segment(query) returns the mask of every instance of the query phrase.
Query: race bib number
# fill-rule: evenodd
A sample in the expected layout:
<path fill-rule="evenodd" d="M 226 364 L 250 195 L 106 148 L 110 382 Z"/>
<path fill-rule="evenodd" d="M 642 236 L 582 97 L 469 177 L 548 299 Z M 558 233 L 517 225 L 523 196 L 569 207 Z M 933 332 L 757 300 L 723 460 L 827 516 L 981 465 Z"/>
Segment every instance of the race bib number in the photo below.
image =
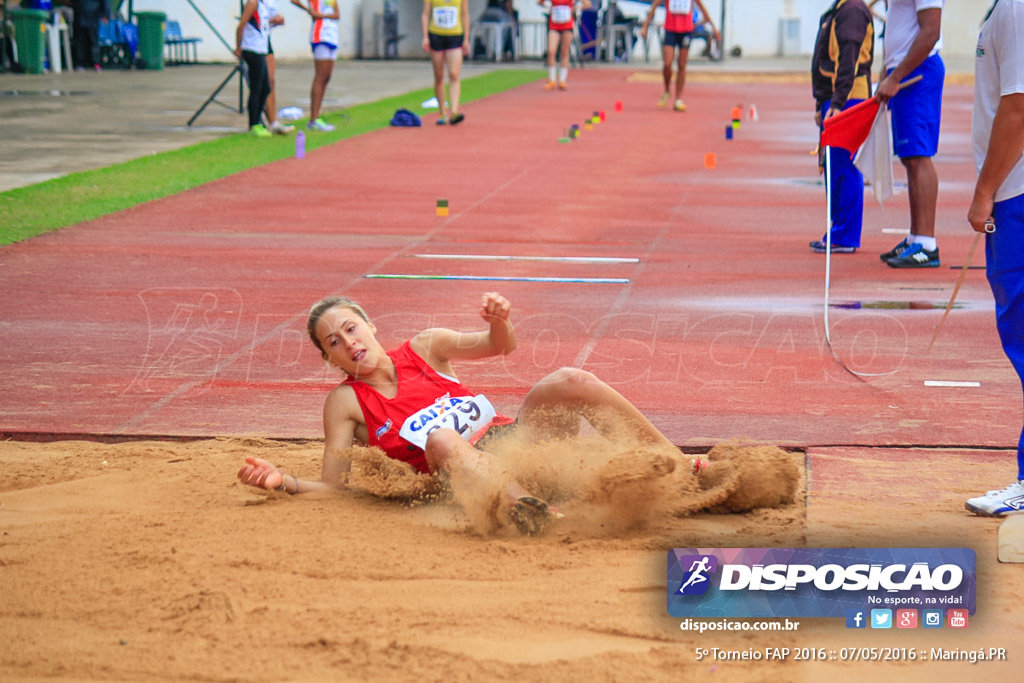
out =
<path fill-rule="evenodd" d="M 456 7 L 435 7 L 433 10 L 433 22 L 436 27 L 440 29 L 452 29 L 456 28 L 458 21 L 458 13 Z"/>
<path fill-rule="evenodd" d="M 689 14 L 692 9 L 692 0 L 668 0 L 668 10 L 674 14 Z"/>
<path fill-rule="evenodd" d="M 400 436 L 421 449 L 425 449 L 427 437 L 431 432 L 441 428 L 453 429 L 468 441 L 472 436 L 485 427 L 496 417 L 496 411 L 484 395 L 455 397 L 446 395 L 407 418 L 400 430 Z"/>
<path fill-rule="evenodd" d="M 556 5 L 551 8 L 551 19 L 553 24 L 562 24 L 569 23 L 572 18 L 572 14 L 571 7 L 566 5 Z"/>

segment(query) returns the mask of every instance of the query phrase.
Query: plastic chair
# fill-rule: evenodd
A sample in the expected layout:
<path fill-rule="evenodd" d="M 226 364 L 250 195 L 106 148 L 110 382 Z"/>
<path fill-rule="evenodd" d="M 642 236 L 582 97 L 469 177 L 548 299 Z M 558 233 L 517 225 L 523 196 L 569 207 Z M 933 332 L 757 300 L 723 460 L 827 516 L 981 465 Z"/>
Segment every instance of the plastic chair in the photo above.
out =
<path fill-rule="evenodd" d="M 165 31 L 164 40 L 166 53 L 165 62 L 170 65 L 183 64 L 198 64 L 198 43 L 202 42 L 200 38 L 183 36 L 179 21 L 166 20 L 165 25 Z"/>
<path fill-rule="evenodd" d="M 71 51 L 68 25 L 61 12 L 54 12 L 51 17 L 51 22 L 46 24 L 47 44 L 47 50 L 51 71 L 55 73 L 62 73 L 62 61 L 70 69 L 72 65 L 72 55 Z"/>

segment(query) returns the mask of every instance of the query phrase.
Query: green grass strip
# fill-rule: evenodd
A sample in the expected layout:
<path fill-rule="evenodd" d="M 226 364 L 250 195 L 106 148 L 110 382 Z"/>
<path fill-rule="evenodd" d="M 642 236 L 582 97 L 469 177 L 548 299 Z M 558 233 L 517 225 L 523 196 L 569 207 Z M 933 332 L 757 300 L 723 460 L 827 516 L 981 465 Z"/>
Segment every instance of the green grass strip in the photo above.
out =
<path fill-rule="evenodd" d="M 39 234 L 101 217 L 153 200 L 167 197 L 238 172 L 292 156 L 295 148 L 294 136 L 278 136 L 257 141 L 242 131 L 222 138 L 136 159 L 104 168 L 70 174 L 44 182 L 0 193 L 0 245 L 21 241 Z M 306 147 L 308 151 L 348 138 L 387 127 L 395 109 L 403 108 L 422 113 L 421 103 L 434 95 L 431 88 L 424 89 L 326 114 L 322 118 L 338 126 L 334 132 L 306 134 Z M 469 102 L 538 80 L 544 76 L 541 69 L 498 70 L 463 80 L 462 101 Z M 305 127 L 305 118 L 296 125 Z"/>

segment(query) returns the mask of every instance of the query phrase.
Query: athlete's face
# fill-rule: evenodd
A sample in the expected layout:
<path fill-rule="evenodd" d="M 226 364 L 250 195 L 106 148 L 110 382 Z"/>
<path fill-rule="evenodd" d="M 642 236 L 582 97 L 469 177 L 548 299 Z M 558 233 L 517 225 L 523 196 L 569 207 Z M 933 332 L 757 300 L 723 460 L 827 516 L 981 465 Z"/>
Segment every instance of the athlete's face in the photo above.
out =
<path fill-rule="evenodd" d="M 377 368 L 383 354 L 382 348 L 375 338 L 376 328 L 372 323 L 366 321 L 355 311 L 347 307 L 337 306 L 325 312 L 316 324 L 315 333 L 330 363 L 338 367 L 351 376 L 365 375 Z"/>

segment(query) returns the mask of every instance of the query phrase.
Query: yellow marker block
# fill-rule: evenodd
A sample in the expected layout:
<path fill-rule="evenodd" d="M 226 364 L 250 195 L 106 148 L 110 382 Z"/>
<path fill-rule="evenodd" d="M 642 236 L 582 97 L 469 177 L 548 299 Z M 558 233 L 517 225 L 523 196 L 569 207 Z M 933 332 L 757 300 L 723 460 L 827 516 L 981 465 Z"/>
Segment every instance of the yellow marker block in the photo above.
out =
<path fill-rule="evenodd" d="M 448 199 L 437 199 L 436 214 L 438 216 L 448 216 L 449 212 Z"/>
<path fill-rule="evenodd" d="M 584 129 L 588 131 L 592 130 L 593 129 L 593 125 L 591 121 L 586 121 L 584 125 Z"/>

